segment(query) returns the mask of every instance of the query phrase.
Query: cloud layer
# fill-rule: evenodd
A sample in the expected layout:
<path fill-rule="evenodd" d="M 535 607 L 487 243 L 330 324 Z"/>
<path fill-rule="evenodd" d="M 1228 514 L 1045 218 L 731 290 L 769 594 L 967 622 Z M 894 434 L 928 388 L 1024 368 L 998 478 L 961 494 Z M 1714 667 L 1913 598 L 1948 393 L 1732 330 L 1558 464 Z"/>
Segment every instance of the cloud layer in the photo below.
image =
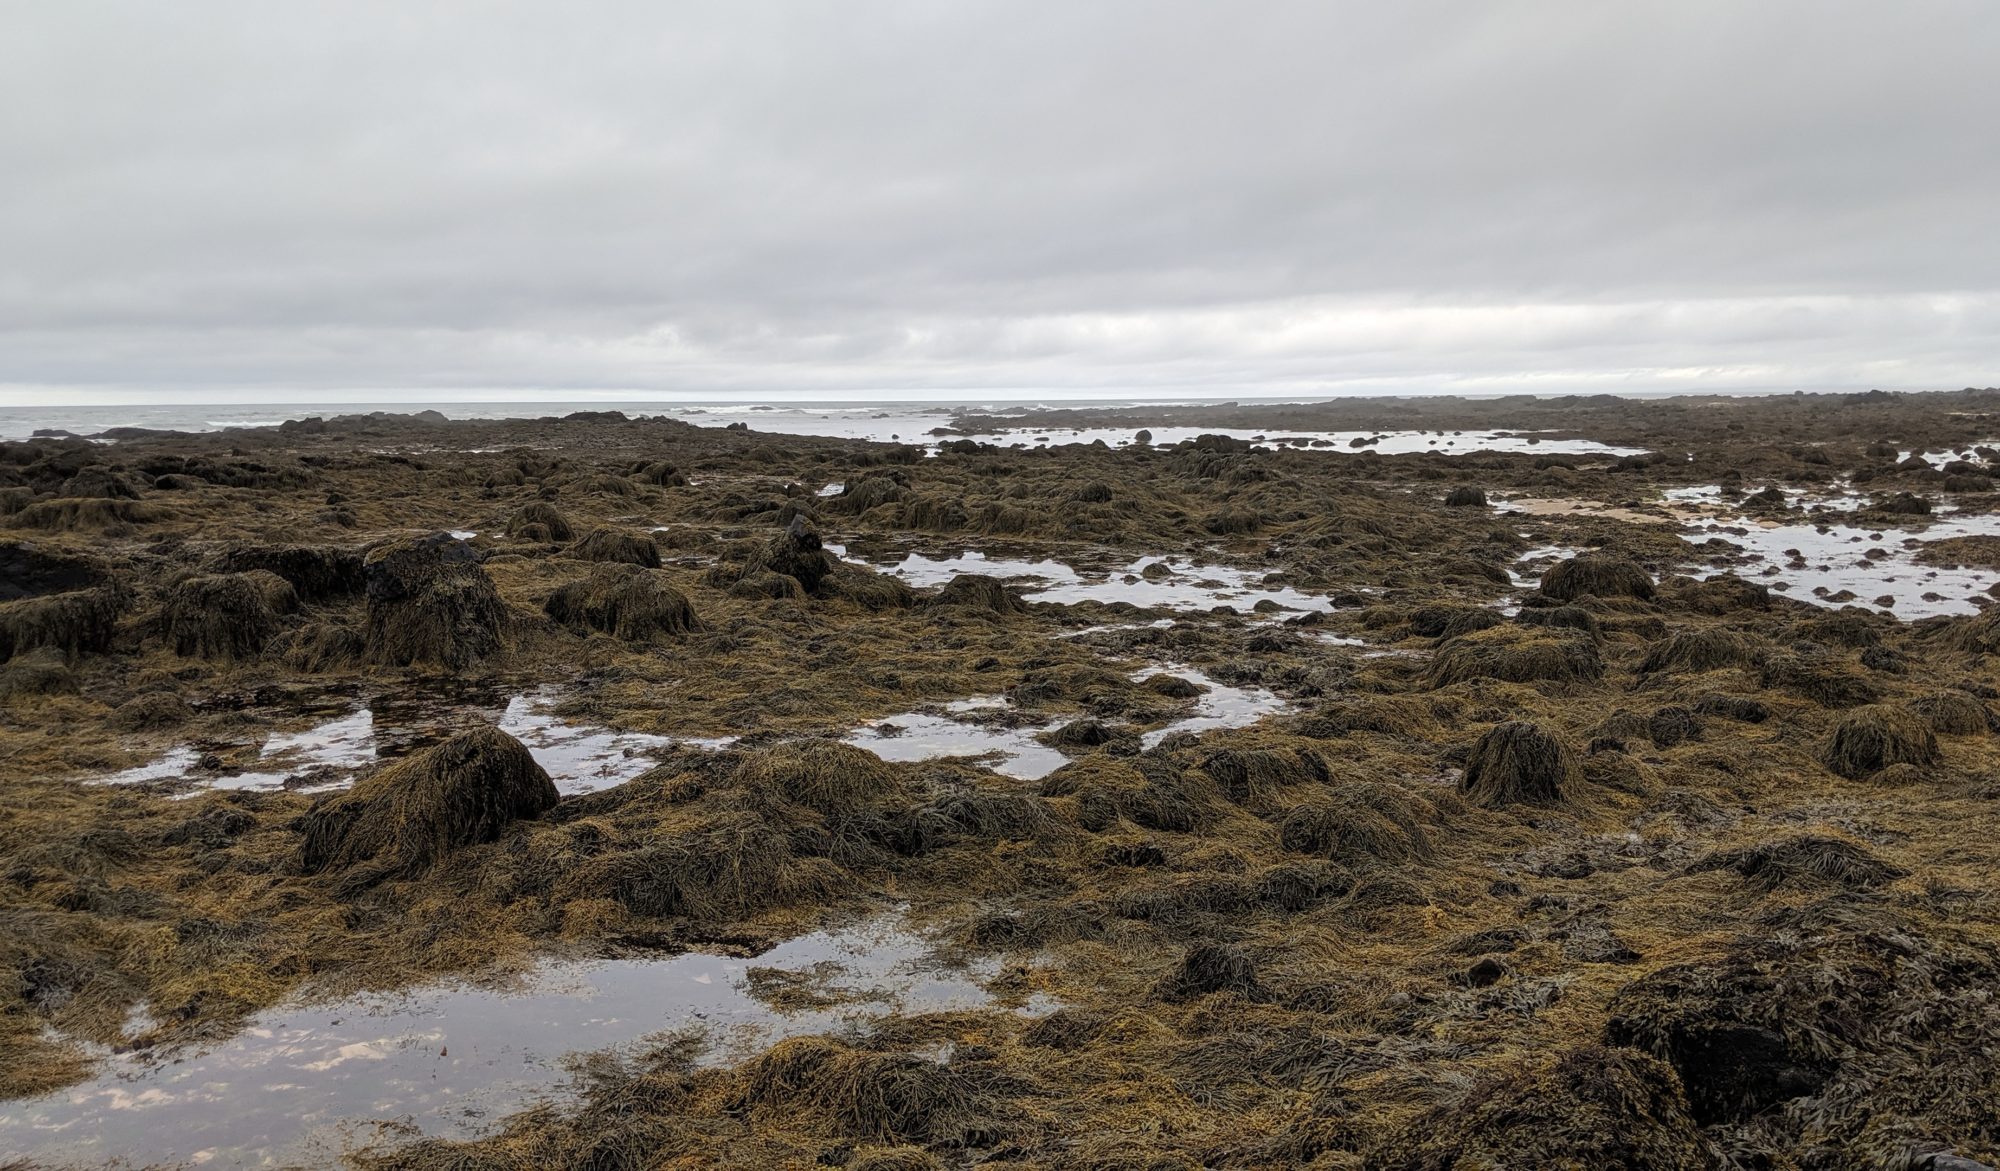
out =
<path fill-rule="evenodd" d="M 1157 0 L 1038 3 L 390 4 L 102 3 L 0 5 L 0 393 L 18 402 L 89 393 L 200 400 L 249 394 L 577 392 L 694 395 L 1274 393 L 1983 385 L 2000 379 L 2000 10 L 1981 0 L 1946 2 L 1215 4 Z"/>

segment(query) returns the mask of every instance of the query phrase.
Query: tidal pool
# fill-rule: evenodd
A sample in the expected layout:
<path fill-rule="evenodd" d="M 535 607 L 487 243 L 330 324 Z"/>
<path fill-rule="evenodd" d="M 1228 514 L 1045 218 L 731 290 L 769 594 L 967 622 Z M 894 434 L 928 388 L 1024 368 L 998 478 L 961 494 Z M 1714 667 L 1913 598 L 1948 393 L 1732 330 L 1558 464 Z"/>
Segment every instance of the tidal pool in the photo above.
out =
<path fill-rule="evenodd" d="M 1857 604 L 1874 607 L 1882 596 L 1892 600 L 1886 609 L 1906 620 L 1937 615 L 1977 613 L 1981 608 L 1974 599 L 1991 600 L 1988 590 L 2000 579 L 2000 573 L 1985 569 L 1923 565 L 1914 556 L 1924 543 L 1962 536 L 2000 535 L 2000 515 L 1968 515 L 1921 523 L 1867 527 L 1806 524 L 1772 524 L 1741 517 L 1693 526 L 1689 540 L 1719 538 L 1742 548 L 1745 564 L 1703 567 L 1702 577 L 1728 572 L 1765 583 L 1789 596 L 1826 605 Z"/>
<path fill-rule="evenodd" d="M 1330 598 L 1264 582 L 1268 571 L 1198 564 L 1180 558 L 1145 556 L 1104 574 L 1084 574 L 1067 563 L 1051 559 L 1008 558 L 973 549 L 947 558 L 912 552 L 894 562 L 870 566 L 893 575 L 918 588 L 939 586 L 961 573 L 985 574 L 1023 587 L 1024 600 L 1070 604 L 1089 601 L 1106 603 L 1123 602 L 1144 608 L 1189 609 L 1204 610 L 1226 605 L 1246 612 L 1264 600 L 1290 611 L 1330 611 Z M 845 545 L 829 544 L 825 547 L 837 557 L 847 557 Z"/>
<path fill-rule="evenodd" d="M 262 1012 L 233 1038 L 202 1050 L 108 1054 L 90 1082 L 0 1108 L 0 1165 L 20 1159 L 40 1166 L 165 1165 L 331 1165 L 346 1149 L 426 1135 L 467 1138 L 491 1130 L 504 1116 L 537 1101 L 571 1096 L 569 1055 L 635 1047 L 652 1037 L 699 1035 L 703 1064 L 732 1064 L 790 1035 L 865 1030 L 879 1017 L 982 1008 L 992 1001 L 980 982 L 997 970 L 997 960 L 954 969 L 932 959 L 932 944 L 893 914 L 799 936 L 751 959 L 692 952 L 671 958 L 549 962 L 499 987 L 448 981 L 399 993 L 294 1003 Z M 783 1012 L 753 995 L 753 971 L 812 992 L 810 1006 Z M 1055 1005 L 1037 996 L 1020 1011 L 1044 1013 Z"/>
<path fill-rule="evenodd" d="M 1926 543 L 1962 536 L 2000 536 L 2000 514 L 1954 512 L 1874 518 L 1882 523 L 1857 527 L 1852 516 L 1868 499 L 1844 488 L 1818 489 L 1782 488 L 1789 510 L 1746 515 L 1740 499 L 1725 499 L 1716 485 L 1667 490 L 1662 494 L 1675 508 L 1689 510 L 1679 531 L 1695 546 L 1716 538 L 1738 547 L 1740 554 L 1724 556 L 1705 549 L 1690 549 L 1690 572 L 1703 579 L 1728 572 L 1763 583 L 1787 596 L 1823 605 L 1857 604 L 1876 608 L 1878 597 L 1891 599 L 1883 608 L 1905 619 L 1979 612 L 2000 574 L 1987 568 L 1921 565 L 1914 557 Z M 1585 551 L 1571 546 L 1545 546 L 1525 552 L 1512 571 L 1518 584 L 1531 587 L 1552 561 Z"/>
<path fill-rule="evenodd" d="M 184 745 L 175 747 L 157 759 L 98 779 L 109 784 L 189 780 L 195 792 L 211 789 L 315 791 L 346 786 L 379 763 L 437 741 L 468 720 L 491 723 L 521 741 L 549 773 L 559 791 L 566 794 L 590 792 L 623 783 L 651 768 L 659 753 L 678 744 L 720 749 L 729 739 L 689 739 L 614 730 L 563 720 L 550 710 L 560 695 L 552 688 L 507 697 L 502 706 L 465 696 L 452 701 L 381 697 L 300 732 L 277 734 L 265 741 L 254 759 L 234 770 L 201 768 L 202 758 L 222 748 L 241 759 L 240 746 Z"/>
<path fill-rule="evenodd" d="M 1007 707 L 1004 697 L 993 696 L 960 701 L 946 706 L 943 713 L 910 712 L 865 724 L 847 737 L 847 742 L 891 761 L 920 761 L 943 757 L 978 758 L 998 774 L 1027 780 L 1040 779 L 1070 761 L 1067 755 L 1042 743 L 1037 737 L 1069 722 L 1070 717 L 1017 727 L 995 726 L 963 718 L 975 712 Z M 1143 747 L 1153 747 L 1171 735 L 1249 726 L 1268 715 L 1285 710 L 1287 703 L 1266 689 L 1235 687 L 1218 683 L 1200 671 L 1185 667 L 1154 667 L 1134 674 L 1134 680 L 1171 673 L 1204 688 L 1192 714 L 1140 736 Z"/>

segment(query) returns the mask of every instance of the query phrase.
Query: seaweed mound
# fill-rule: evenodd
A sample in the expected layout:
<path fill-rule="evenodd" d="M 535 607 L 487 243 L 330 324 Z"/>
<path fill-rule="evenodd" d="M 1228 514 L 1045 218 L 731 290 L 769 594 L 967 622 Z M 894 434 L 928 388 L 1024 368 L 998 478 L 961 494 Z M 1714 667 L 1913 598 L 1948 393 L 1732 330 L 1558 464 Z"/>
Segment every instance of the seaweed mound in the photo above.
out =
<path fill-rule="evenodd" d="M 213 560 L 212 570 L 219 573 L 269 572 L 287 581 L 301 599 L 315 601 L 358 593 L 364 588 L 363 559 L 356 550 L 334 546 L 303 545 L 240 545 L 222 550 Z"/>
<path fill-rule="evenodd" d="M 578 633 L 601 632 L 625 641 L 648 642 L 703 629 L 687 597 L 668 581 L 665 574 L 621 561 L 598 566 L 588 577 L 560 586 L 544 604 L 549 617 Z"/>
<path fill-rule="evenodd" d="M 1411 613 L 1407 623 L 1410 634 L 1420 637 L 1435 638 L 1452 638 L 1505 624 L 1505 618 L 1495 610 L 1480 606 L 1441 603 L 1422 606 Z"/>
<path fill-rule="evenodd" d="M 1249 1000 L 1266 999 L 1266 993 L 1259 981 L 1254 963 L 1239 949 L 1225 943 L 1205 942 L 1189 948 L 1176 968 L 1157 986 L 1156 995 L 1166 1001 L 1187 1001 L 1218 993 L 1230 993 Z"/>
<path fill-rule="evenodd" d="M 1432 857 L 1432 844 L 1422 823 L 1433 814 L 1425 802 L 1395 787 L 1378 783 L 1360 782 L 1336 786 L 1330 792 L 1287 809 L 1279 819 L 1280 842 L 1287 851 L 1323 857 L 1353 868 L 1375 862 L 1400 863 Z"/>
<path fill-rule="evenodd" d="M 114 469 L 100 465 L 93 465 L 82 468 L 58 487 L 56 495 L 65 498 L 136 499 L 140 493 L 127 477 Z"/>
<path fill-rule="evenodd" d="M 742 576 L 746 578 L 760 572 L 773 572 L 794 578 L 807 594 L 817 593 L 822 583 L 835 569 L 834 559 L 825 552 L 819 534 L 803 516 L 792 518 L 784 531 L 753 552 L 743 567 Z"/>
<path fill-rule="evenodd" d="M 0 661 L 40 648 L 54 648 L 72 663 L 86 653 L 102 653 L 109 649 L 116 631 L 117 620 L 124 607 L 124 593 L 114 587 L 108 586 L 24 598 L 0 604 Z"/>
<path fill-rule="evenodd" d="M 1565 604 L 1550 606 L 1523 607 L 1516 616 L 1518 624 L 1551 628 L 1577 630 L 1594 636 L 1600 632 L 1601 626 L 1596 616 L 1586 609 L 1575 605 Z"/>
<path fill-rule="evenodd" d="M 1584 553 L 1558 563 L 1545 572 L 1540 585 L 1542 593 L 1561 602 L 1573 601 L 1582 597 L 1652 599 L 1655 595 L 1655 583 L 1645 571 L 1629 560 L 1605 553 Z"/>
<path fill-rule="evenodd" d="M 651 537 L 613 528 L 599 526 L 564 550 L 565 554 L 574 559 L 598 562 L 625 563 L 649 569 L 660 569 L 661 561 L 657 545 Z"/>
<path fill-rule="evenodd" d="M 1444 504 L 1449 507 L 1483 507 L 1488 503 L 1487 496 L 1482 488 L 1470 485 L 1462 485 L 1451 490 L 1444 499 Z"/>
<path fill-rule="evenodd" d="M 1232 506 L 1226 506 L 1202 519 L 1202 526 L 1209 533 L 1220 536 L 1248 534 L 1259 531 L 1263 526 L 1263 518 L 1257 510 Z"/>
<path fill-rule="evenodd" d="M 1963 690 L 1943 689 L 1911 701 L 1909 707 L 1929 721 L 1935 732 L 1947 735 L 1979 735 L 1989 731 L 1994 721 L 1992 714 L 1984 703 Z"/>
<path fill-rule="evenodd" d="M 86 590 L 104 584 L 108 576 L 105 567 L 88 558 L 45 549 L 28 542 L 0 542 L 0 603 L 37 596 Z"/>
<path fill-rule="evenodd" d="M 43 648 L 10 660 L 0 667 L 0 702 L 44 696 L 74 693 L 78 688 L 77 681 L 64 656 L 54 648 Z"/>
<path fill-rule="evenodd" d="M 531 501 L 515 511 L 506 522 L 505 533 L 509 538 L 528 541 L 565 542 L 574 539 L 574 527 L 565 515 L 553 505 L 545 501 Z"/>
<path fill-rule="evenodd" d="M 1458 789 L 1474 802 L 1487 807 L 1517 804 L 1557 804 L 1581 781 L 1581 769 L 1574 750 L 1557 735 L 1531 721 L 1509 721 L 1490 728 L 1473 746 Z"/>
<path fill-rule="evenodd" d="M 1471 1168 L 1617 1168 L 1654 1171 L 1709 1171 L 1715 1164 L 1673 1070 L 1657 1059 L 1632 1051 L 1590 1046 L 1568 1050 L 1547 1070 L 1500 1073 L 1468 1088 L 1462 1099 L 1439 1106 L 1413 1120 L 1370 1156 L 1366 1166 L 1381 1171 L 1456 1171 Z"/>
<path fill-rule="evenodd" d="M 321 801 L 298 821 L 303 838 L 298 859 L 300 871 L 308 875 L 364 867 L 366 880 L 420 874 L 457 849 L 497 839 L 510 822 L 539 816 L 555 806 L 560 798 L 552 781 L 523 744 L 495 727 L 483 727 L 457 734 L 433 747 L 389 765 L 348 790 Z"/>
<path fill-rule="evenodd" d="M 382 545 L 368 553 L 364 563 L 367 602 L 366 653 L 369 662 L 392 666 L 431 665 L 459 670 L 499 650 L 507 610 L 493 583 L 480 564 L 476 550 L 443 532 Z"/>
<path fill-rule="evenodd" d="M 1823 654 L 1778 654 L 1766 660 L 1760 675 L 1760 683 L 1764 688 L 1783 690 L 1829 708 L 1846 708 L 1875 703 L 1882 697 L 1881 689 L 1852 663 Z"/>
<path fill-rule="evenodd" d="M 983 574 L 959 573 L 939 589 L 930 604 L 941 606 L 962 606 L 1004 614 L 1020 612 L 1025 608 L 1004 586 L 998 578 Z"/>
<path fill-rule="evenodd" d="M 743 1076 L 743 1101 L 755 1111 L 780 1111 L 795 1118 L 802 1115 L 830 1132 L 874 1141 L 931 1143 L 956 1141 L 980 1119 L 982 1097 L 970 1080 L 947 1065 L 915 1054 L 872 1052 L 850 1048 L 825 1038 L 809 1037 L 780 1042 L 751 1064 Z"/>
<path fill-rule="evenodd" d="M 1638 669 L 1643 674 L 1662 672 L 1701 672 L 1729 667 L 1756 665 L 1761 657 L 1761 642 L 1752 636 L 1721 629 L 1679 630 L 1651 646 Z"/>
<path fill-rule="evenodd" d="M 1710 693 L 1700 696 L 1694 703 L 1693 710 L 1697 715 L 1718 717 L 1746 723 L 1762 723 L 1770 717 L 1770 711 L 1764 703 L 1752 697 L 1720 693 Z"/>
<path fill-rule="evenodd" d="M 1907 875 L 1904 869 L 1879 858 L 1858 843 L 1843 838 L 1808 833 L 1792 835 L 1738 849 L 1716 852 L 1696 861 L 1689 868 L 1690 873 L 1723 870 L 1732 870 L 1759 890 L 1769 891 L 1781 889 L 1812 889 L 1828 885 L 1861 891 L 1881 886 Z"/>
<path fill-rule="evenodd" d="M 1589 638 L 1553 636 L 1516 627 L 1498 627 L 1447 640 L 1440 648 L 1427 675 L 1427 686 L 1434 689 L 1485 677 L 1512 683 L 1556 682 L 1565 683 L 1593 681 L 1603 676 L 1605 666 L 1596 645 Z"/>
<path fill-rule="evenodd" d="M 1644 1050 L 1668 1062 L 1679 1074 L 1695 1119 L 1705 1125 L 1744 1119 L 1791 1099 L 1816 1093 L 1834 1073 L 1841 1036 L 1861 1022 L 1822 1017 L 1821 1000 L 1784 950 L 1770 945 L 1740 945 L 1720 962 L 1680 965 L 1659 970 L 1622 989 L 1611 1001 L 1607 1036 L 1612 1044 Z"/>
<path fill-rule="evenodd" d="M 803 600 L 805 596 L 803 589 L 795 578 L 765 570 L 748 574 L 730 583 L 727 588 L 732 597 L 748 599 Z"/>
<path fill-rule="evenodd" d="M 272 603 L 274 584 L 289 592 L 289 585 L 264 571 L 197 576 L 186 579 L 168 591 L 161 609 L 161 631 L 168 644 L 180 656 L 222 660 L 237 660 L 257 657 L 278 628 L 277 609 Z"/>
<path fill-rule="evenodd" d="M 60 498 L 37 501 L 20 510 L 13 522 L 16 527 L 49 531 L 101 533 L 114 536 L 129 533 L 135 525 L 150 523 L 167 518 L 171 513 L 135 499 L 94 498 Z"/>
<path fill-rule="evenodd" d="M 1683 705 L 1668 705 L 1654 711 L 1648 718 L 1646 727 L 1648 736 L 1657 748 L 1666 749 L 1698 737 L 1701 731 L 1701 724 L 1693 710 Z"/>
<path fill-rule="evenodd" d="M 915 592 L 901 579 L 889 574 L 878 573 L 864 566 L 838 563 L 820 583 L 820 592 L 823 597 L 847 600 L 870 612 L 906 608 L 916 604 Z"/>
<path fill-rule="evenodd" d="M 902 792 L 897 780 L 880 758 L 865 750 L 840 741 L 814 740 L 778 745 L 750 755 L 739 767 L 736 777 L 753 790 L 822 812 L 836 812 L 864 807 Z"/>
<path fill-rule="evenodd" d="M 1831 771 L 1850 779 L 1862 779 L 1891 766 L 1901 764 L 1928 766 L 1939 762 L 1940 751 L 1931 723 L 1926 717 L 1906 707 L 1886 704 L 1859 707 L 1841 720 L 1822 749 L 1820 759 Z"/>
<path fill-rule="evenodd" d="M 111 725 L 123 731 L 143 731 L 176 726 L 191 720 L 195 714 L 192 708 L 173 692 L 149 692 L 135 697 L 122 704 L 111 714 Z"/>
<path fill-rule="evenodd" d="M 1771 607 L 1771 591 L 1764 584 L 1747 581 L 1731 573 L 1721 573 L 1698 582 L 1692 582 L 1678 586 L 1672 593 L 1671 604 L 1690 611 L 1717 616 L 1743 611 L 1768 611 Z"/>
<path fill-rule="evenodd" d="M 1229 799 L 1240 804 L 1258 801 L 1285 787 L 1328 780 L 1329 773 L 1325 761 L 1311 749 L 1227 747 L 1212 751 L 1202 758 L 1199 766 Z"/>
<path fill-rule="evenodd" d="M 1991 607 L 1976 614 L 1950 619 L 1939 625 L 1929 636 L 1946 650 L 1983 655 L 2000 654 L 2000 607 Z"/>

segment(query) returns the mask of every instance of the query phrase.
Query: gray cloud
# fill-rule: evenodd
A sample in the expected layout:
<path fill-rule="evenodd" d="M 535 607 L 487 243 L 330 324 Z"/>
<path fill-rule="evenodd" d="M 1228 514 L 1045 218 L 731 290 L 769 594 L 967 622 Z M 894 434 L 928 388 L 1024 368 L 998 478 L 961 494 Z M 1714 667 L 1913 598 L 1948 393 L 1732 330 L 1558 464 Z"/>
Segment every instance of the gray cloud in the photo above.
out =
<path fill-rule="evenodd" d="M 2000 356 L 2000 8 L 1964 2 L 1326 3 L 722 3 L 170 5 L 0 3 L 0 391 L 18 401 L 92 391 L 190 398 L 335 391 L 773 393 L 979 390 L 1269 392 L 1988 384 Z"/>

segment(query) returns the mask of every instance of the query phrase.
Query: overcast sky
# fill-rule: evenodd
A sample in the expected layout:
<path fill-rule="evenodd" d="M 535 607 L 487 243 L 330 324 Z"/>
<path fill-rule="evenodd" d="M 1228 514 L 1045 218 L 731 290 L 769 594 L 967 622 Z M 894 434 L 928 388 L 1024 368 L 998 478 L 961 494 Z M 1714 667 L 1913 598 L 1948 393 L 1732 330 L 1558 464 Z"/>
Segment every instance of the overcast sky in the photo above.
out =
<path fill-rule="evenodd" d="M 1528 3 L 839 0 L 520 4 L 0 1 L 0 401 L 662 395 L 687 398 L 1215 395 L 1989 385 L 2000 383 L 2000 4 L 1990 0 L 1540 0 Z"/>

